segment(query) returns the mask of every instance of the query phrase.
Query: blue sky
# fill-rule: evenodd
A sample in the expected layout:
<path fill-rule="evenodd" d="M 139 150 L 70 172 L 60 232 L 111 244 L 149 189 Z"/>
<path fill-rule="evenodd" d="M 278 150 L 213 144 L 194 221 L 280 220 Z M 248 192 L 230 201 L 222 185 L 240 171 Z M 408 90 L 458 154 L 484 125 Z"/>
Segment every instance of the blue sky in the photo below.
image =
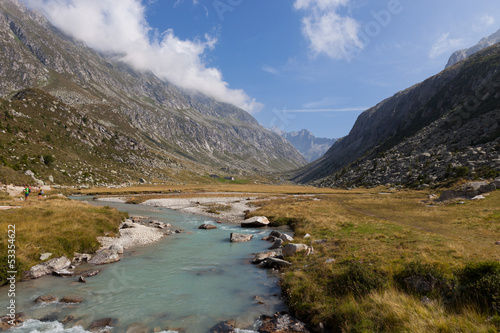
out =
<path fill-rule="evenodd" d="M 385 0 L 381 1 L 349 0 L 148 0 L 24 0 L 28 5 L 44 12 L 54 24 L 95 48 L 124 53 L 123 59 L 141 69 L 151 69 L 160 76 L 184 88 L 197 90 L 246 109 L 265 127 L 275 126 L 288 132 L 306 128 L 317 136 L 335 138 L 347 135 L 361 112 L 388 97 L 443 70 L 450 55 L 455 50 L 471 46 L 500 28 L 500 6 L 497 0 L 432 0 Z M 83 14 L 87 19 L 78 21 Z"/>

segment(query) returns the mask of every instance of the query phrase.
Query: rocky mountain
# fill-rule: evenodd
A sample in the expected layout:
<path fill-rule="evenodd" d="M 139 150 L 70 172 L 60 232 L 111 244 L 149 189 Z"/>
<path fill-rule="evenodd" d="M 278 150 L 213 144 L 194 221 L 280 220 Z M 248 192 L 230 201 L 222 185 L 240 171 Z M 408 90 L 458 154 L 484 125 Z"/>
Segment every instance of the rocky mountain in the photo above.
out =
<path fill-rule="evenodd" d="M 493 177 L 500 174 L 500 44 L 496 44 L 471 56 L 463 61 L 426 80 L 383 101 L 360 115 L 348 136 L 338 140 L 323 157 L 301 169 L 293 176 L 296 181 L 317 184 L 321 186 L 375 185 L 388 183 L 413 185 L 438 183 L 464 177 Z"/>
<path fill-rule="evenodd" d="M 500 42 L 500 30 L 499 30 L 488 37 L 482 38 L 479 43 L 472 47 L 467 49 L 458 50 L 451 55 L 447 64 L 446 67 L 447 68 L 468 57 L 482 50 L 495 44 Z"/>
<path fill-rule="evenodd" d="M 184 91 L 160 79 L 150 72 L 141 72 L 117 60 L 111 55 L 103 55 L 61 32 L 39 13 L 27 9 L 17 0 L 1 0 L 0 5 L 0 93 L 3 114 L 0 118 L 3 134 L 0 139 L 0 153 L 3 165 L 0 174 L 25 173 L 29 171 L 41 180 L 47 182 L 49 173 L 58 181 L 96 184 L 96 178 L 103 182 L 142 177 L 151 180 L 184 180 L 188 177 L 203 177 L 211 173 L 232 174 L 266 174 L 291 169 L 305 164 L 305 160 L 291 144 L 275 133 L 260 126 L 250 114 L 236 107 L 191 91 Z M 49 166 L 45 163 L 39 166 L 19 161 L 40 161 L 42 156 L 53 156 L 54 162 Z M 95 174 L 99 168 L 100 177 L 74 177 L 79 172 Z M 89 164 L 82 171 L 82 164 Z"/>
<path fill-rule="evenodd" d="M 301 131 L 284 132 L 284 131 L 277 129 L 272 130 L 279 134 L 284 138 L 287 139 L 304 157 L 309 163 L 323 156 L 326 151 L 336 142 L 336 139 L 320 138 L 315 137 L 313 134 L 306 129 L 302 129 Z"/>

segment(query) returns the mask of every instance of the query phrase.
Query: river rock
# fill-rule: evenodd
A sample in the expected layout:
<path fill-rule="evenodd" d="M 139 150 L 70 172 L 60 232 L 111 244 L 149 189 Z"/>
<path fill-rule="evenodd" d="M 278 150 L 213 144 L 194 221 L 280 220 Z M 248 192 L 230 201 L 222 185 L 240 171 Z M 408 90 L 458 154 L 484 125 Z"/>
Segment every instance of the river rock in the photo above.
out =
<path fill-rule="evenodd" d="M 109 247 L 109 250 L 113 250 L 117 252 L 119 254 L 123 254 L 124 252 L 124 247 L 122 245 L 118 244 L 114 244 Z"/>
<path fill-rule="evenodd" d="M 137 222 L 133 221 L 135 222 L 132 223 L 128 222 L 124 222 L 120 227 L 120 229 L 124 229 L 135 228 L 135 225 L 133 223 L 139 223 Z"/>
<path fill-rule="evenodd" d="M 269 249 L 271 250 L 281 248 L 284 241 L 282 240 L 284 239 L 278 238 L 277 238 L 273 244 Z"/>
<path fill-rule="evenodd" d="M 51 322 L 58 321 L 59 315 L 59 313 L 57 312 L 51 312 L 40 318 L 39 321 L 44 322 Z"/>
<path fill-rule="evenodd" d="M 52 295 L 41 295 L 43 296 L 39 296 L 36 300 L 35 298 L 35 303 L 50 303 L 57 302 L 58 300 L 58 298 Z"/>
<path fill-rule="evenodd" d="M 43 263 L 33 266 L 27 273 L 26 278 L 38 278 L 42 276 L 48 275 L 55 271 L 63 270 L 67 268 L 71 265 L 71 261 L 64 256 L 59 258 L 55 258 Z"/>
<path fill-rule="evenodd" d="M 209 331 L 209 333 L 234 333 L 236 330 L 235 326 L 236 324 L 234 320 L 228 320 L 230 321 L 221 322 L 212 327 Z"/>
<path fill-rule="evenodd" d="M 294 241 L 294 238 L 288 235 L 289 234 L 282 233 L 280 237 L 284 242 L 289 242 Z"/>
<path fill-rule="evenodd" d="M 197 228 L 199 229 L 206 230 L 217 229 L 217 227 L 215 225 L 207 223 L 205 223 L 201 225 Z"/>
<path fill-rule="evenodd" d="M 292 256 L 299 252 L 307 252 L 307 253 L 311 252 L 311 247 L 307 245 L 303 244 L 295 244 L 291 243 L 284 246 L 282 252 L 283 250 L 283 256 L 285 257 Z"/>
<path fill-rule="evenodd" d="M 52 272 L 52 275 L 56 276 L 65 277 L 69 277 L 74 275 L 74 272 L 72 272 L 66 269 L 62 269 L 64 270 L 59 270 Z"/>
<path fill-rule="evenodd" d="M 265 241 L 274 242 L 277 238 L 275 236 L 266 236 L 261 239 Z"/>
<path fill-rule="evenodd" d="M 267 217 L 263 216 L 256 216 L 251 218 L 250 218 L 241 222 L 241 227 L 244 228 L 259 228 L 268 226 L 270 222 L 269 221 Z"/>
<path fill-rule="evenodd" d="M 281 259 L 269 257 L 265 259 L 265 267 L 268 268 L 272 268 L 279 269 L 285 267 L 291 266 L 293 264 L 289 262 Z"/>
<path fill-rule="evenodd" d="M 74 265 L 78 265 L 79 264 L 88 262 L 92 257 L 93 256 L 89 254 L 85 254 L 77 253 L 75 251 L 74 256 L 72 262 Z"/>
<path fill-rule="evenodd" d="M 230 238 L 230 242 L 246 242 L 250 241 L 253 237 L 253 235 L 249 234 L 235 233 L 231 233 Z"/>
<path fill-rule="evenodd" d="M 78 304 L 83 302 L 83 298 L 79 296 L 69 295 L 71 296 L 64 296 L 60 301 L 60 303 L 73 304 Z"/>
<path fill-rule="evenodd" d="M 126 333 L 147 333 L 149 329 L 145 324 L 141 323 L 134 323 L 130 325 L 127 330 Z"/>
<path fill-rule="evenodd" d="M 496 189 L 500 189 L 500 179 L 496 179 L 496 180 L 490 183 L 491 186 L 491 184 L 495 185 Z"/>
<path fill-rule="evenodd" d="M 283 255 L 281 249 L 276 249 L 271 251 L 267 251 L 261 252 L 256 254 L 254 259 L 252 261 L 253 264 L 258 264 L 262 262 L 266 259 L 270 257 L 277 258 L 277 257 L 282 258 Z"/>
<path fill-rule="evenodd" d="M 270 232 L 269 237 L 273 237 L 280 238 L 282 234 L 282 233 L 276 230 L 274 230 Z"/>
<path fill-rule="evenodd" d="M 92 271 L 87 271 L 80 274 L 81 276 L 85 278 L 87 277 L 91 277 L 96 275 L 100 273 L 100 270 L 90 270 Z"/>
<path fill-rule="evenodd" d="M 89 262 L 89 263 L 97 265 L 99 265 L 111 263 L 119 261 L 120 259 L 119 255 L 116 249 L 112 249 L 110 248 L 108 249 L 102 250 L 96 253 L 96 254 Z"/>
<path fill-rule="evenodd" d="M 75 320 L 75 316 L 71 315 L 67 315 L 61 322 L 64 326 L 65 325 L 74 320 Z"/>
<path fill-rule="evenodd" d="M 17 326 L 23 323 L 29 319 L 23 312 L 21 312 L 14 315 L 14 318 L 9 317 L 11 316 L 6 316 L 0 317 L 0 331 L 6 331 L 12 327 L 14 327 L 8 323 L 13 320 L 14 326 Z"/>
<path fill-rule="evenodd" d="M 259 333 L 309 333 L 309 331 L 304 323 L 294 318 L 287 313 L 281 312 L 283 313 L 276 313 L 273 317 L 265 316 L 261 316 L 262 326 L 258 330 Z"/>
<path fill-rule="evenodd" d="M 113 327 L 115 321 L 111 318 L 104 318 L 102 319 L 96 320 L 93 322 L 91 324 L 88 329 L 91 332 L 99 332 L 106 328 L 107 327 Z"/>

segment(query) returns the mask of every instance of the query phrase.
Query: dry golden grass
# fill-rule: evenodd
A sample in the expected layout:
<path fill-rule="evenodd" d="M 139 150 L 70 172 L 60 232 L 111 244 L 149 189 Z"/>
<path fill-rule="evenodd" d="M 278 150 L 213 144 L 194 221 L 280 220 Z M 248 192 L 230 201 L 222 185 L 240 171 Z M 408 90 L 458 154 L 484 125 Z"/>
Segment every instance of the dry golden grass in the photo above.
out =
<path fill-rule="evenodd" d="M 15 225 L 16 237 L 16 259 L 20 269 L 19 274 L 40 262 L 39 258 L 41 253 L 48 252 L 53 253 L 52 258 L 65 255 L 72 259 L 74 252 L 87 253 L 93 253 L 98 249 L 99 245 L 96 237 L 109 233 L 117 233 L 120 222 L 125 218 L 125 214 L 108 207 L 97 207 L 82 203 L 61 198 L 52 199 L 42 201 L 34 200 L 26 202 L 16 201 L 11 203 L 22 208 L 0 211 L 0 241 L 1 252 L 0 283 L 1 285 L 6 271 L 6 263 L 5 258 L 7 242 L 7 230 L 9 225 Z"/>
<path fill-rule="evenodd" d="M 148 194 L 154 193 L 159 194 L 164 194 L 178 191 L 184 194 L 189 193 L 196 193 L 198 194 L 206 192 L 212 193 L 217 192 L 232 192 L 249 194 L 253 193 L 282 194 L 315 194 L 338 193 L 343 193 L 348 191 L 330 189 L 328 188 L 319 188 L 308 186 L 282 185 L 248 184 L 198 184 L 194 185 L 145 185 L 122 188 L 102 188 L 84 189 L 77 191 L 82 194 L 93 195 L 110 195 L 133 194 L 139 194 L 143 193 Z"/>
<path fill-rule="evenodd" d="M 292 310 L 298 315 L 314 324 L 322 322 L 344 332 L 495 332 L 499 328 L 487 321 L 488 315 L 472 308 L 455 312 L 443 306 L 438 299 L 430 306 L 421 305 L 420 298 L 405 294 L 393 285 L 391 277 L 412 262 L 435 265 L 448 278 L 471 261 L 500 261 L 499 247 L 494 244 L 500 239 L 500 191 L 491 194 L 484 200 L 461 203 L 433 204 L 427 200 L 428 192 L 418 191 L 396 191 L 389 194 L 381 193 L 381 189 L 370 189 L 317 195 L 313 197 L 291 197 L 259 202 L 260 208 L 251 215 L 266 215 L 272 220 L 284 219 L 295 224 L 296 242 L 308 243 L 315 239 L 325 239 L 327 244 L 313 244 L 316 254 L 312 256 L 297 255 L 289 259 L 294 265 L 283 277 L 283 286 Z M 360 299 L 354 296 L 340 297 L 333 292 L 331 282 L 349 262 L 359 262 L 365 267 L 381 271 L 386 275 L 389 286 Z M 301 238 L 307 233 L 313 237 L 307 239 Z M 332 264 L 325 263 L 332 258 L 336 261 Z"/>

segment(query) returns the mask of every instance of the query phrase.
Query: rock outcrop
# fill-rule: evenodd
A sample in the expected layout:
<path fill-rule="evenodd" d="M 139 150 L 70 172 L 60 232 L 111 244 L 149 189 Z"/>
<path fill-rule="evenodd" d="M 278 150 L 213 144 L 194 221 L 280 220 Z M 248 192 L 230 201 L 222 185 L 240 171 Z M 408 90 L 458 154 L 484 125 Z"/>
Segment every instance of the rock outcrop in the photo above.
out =
<path fill-rule="evenodd" d="M 13 131 L 2 135 L 14 138 L 22 136 L 27 142 L 41 144 L 36 156 L 32 155 L 23 144 L 15 144 L 16 155 L 0 151 L 6 158 L 5 165 L 13 165 L 26 153 L 31 160 L 29 171 L 41 181 L 48 182 L 52 179 L 60 182 L 95 185 L 154 179 L 173 180 L 180 174 L 192 173 L 199 176 L 208 175 L 216 169 L 229 174 L 240 175 L 289 170 L 305 164 L 305 160 L 291 144 L 277 134 L 263 127 L 248 113 L 234 106 L 194 92 L 182 90 L 148 72 L 138 71 L 113 57 L 103 55 L 60 31 L 39 13 L 30 11 L 18 0 L 2 0 L 0 4 L 0 48 L 4 51 L 0 60 L 0 103 L 9 115 L 6 123 L 2 118 L 3 127 L 9 124 Z M 29 180 L 30 176 L 23 174 L 29 169 L 21 167 L 17 172 Z"/>
<path fill-rule="evenodd" d="M 360 115 L 348 136 L 338 140 L 322 158 L 299 170 L 292 179 L 299 182 L 310 183 L 326 187 L 373 186 L 391 184 L 414 185 L 440 183 L 455 179 L 482 177 L 494 177 L 500 173 L 500 73 L 496 64 L 500 61 L 500 43 L 476 53 L 476 54 L 438 74 L 381 102 Z"/>
<path fill-rule="evenodd" d="M 447 64 L 446 68 L 450 67 L 459 62 L 482 50 L 495 44 L 500 42 L 500 30 L 499 30 L 488 37 L 482 38 L 479 43 L 472 47 L 467 49 L 458 50 L 451 55 Z"/>
<path fill-rule="evenodd" d="M 51 274 L 56 271 L 64 270 L 70 267 L 71 261 L 64 256 L 59 258 L 55 258 L 37 265 L 33 266 L 26 274 L 25 278 L 39 278 L 39 277 Z"/>

